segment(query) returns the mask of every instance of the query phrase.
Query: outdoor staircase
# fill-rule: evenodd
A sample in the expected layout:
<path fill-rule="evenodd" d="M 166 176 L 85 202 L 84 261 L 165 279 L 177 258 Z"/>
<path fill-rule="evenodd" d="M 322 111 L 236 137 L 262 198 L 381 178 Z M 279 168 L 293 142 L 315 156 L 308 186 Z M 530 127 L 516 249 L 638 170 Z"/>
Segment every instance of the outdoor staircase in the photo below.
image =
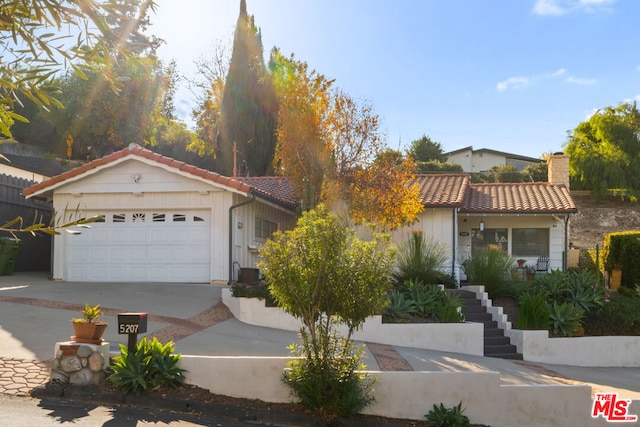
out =
<path fill-rule="evenodd" d="M 510 338 L 505 336 L 503 329 L 499 328 L 497 322 L 493 320 L 491 314 L 487 312 L 486 307 L 481 305 L 481 301 L 477 299 L 475 293 L 461 289 L 450 290 L 450 293 L 458 295 L 463 303 L 462 311 L 465 315 L 466 321 L 473 322 L 483 323 L 484 327 L 484 356 L 497 358 L 523 360 L 522 354 L 518 353 L 516 347 L 510 343 Z"/>

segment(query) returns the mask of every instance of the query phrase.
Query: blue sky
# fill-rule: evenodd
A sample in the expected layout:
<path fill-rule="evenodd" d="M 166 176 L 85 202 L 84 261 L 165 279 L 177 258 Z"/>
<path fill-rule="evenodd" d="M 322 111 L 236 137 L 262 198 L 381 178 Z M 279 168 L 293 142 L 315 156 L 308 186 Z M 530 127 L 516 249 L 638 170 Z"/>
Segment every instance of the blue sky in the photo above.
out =
<path fill-rule="evenodd" d="M 544 153 L 559 151 L 566 141 L 566 133 L 588 118 L 596 109 L 640 99 L 640 33 L 638 29 L 640 2 L 632 0 L 289 0 L 246 0 L 248 11 L 261 29 L 266 55 L 276 45 L 286 56 L 292 53 L 320 73 L 335 80 L 335 85 L 356 99 L 371 101 L 380 118 L 390 147 L 403 149 L 425 133 L 449 151 L 469 146 L 509 152 L 537 158 Z M 157 0 L 158 9 L 149 32 L 167 40 L 158 53 L 165 60 L 176 59 L 180 72 L 191 77 L 195 71 L 194 60 L 210 52 L 213 44 L 231 37 L 239 11 L 239 0 Z M 184 88 L 178 92 L 177 104 L 181 116 L 186 117 L 194 104 L 190 93 Z"/>

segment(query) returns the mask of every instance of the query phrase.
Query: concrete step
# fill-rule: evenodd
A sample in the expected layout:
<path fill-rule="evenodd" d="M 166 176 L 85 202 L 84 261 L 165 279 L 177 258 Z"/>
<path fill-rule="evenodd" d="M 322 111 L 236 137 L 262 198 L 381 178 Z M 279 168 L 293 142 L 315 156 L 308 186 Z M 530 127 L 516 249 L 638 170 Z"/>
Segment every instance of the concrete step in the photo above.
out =
<path fill-rule="evenodd" d="M 489 328 L 485 327 L 484 332 L 485 341 L 487 337 L 503 337 L 505 332 L 501 329 L 496 327 L 494 328 Z"/>
<path fill-rule="evenodd" d="M 461 307 L 461 309 L 463 313 L 468 314 L 479 314 L 486 313 L 486 307 L 479 305 L 466 305 Z"/>
<path fill-rule="evenodd" d="M 490 313 L 486 313 L 486 311 L 482 313 L 469 313 L 466 317 L 467 322 L 468 321 L 483 322 L 488 322 L 492 321 L 492 317 Z"/>
<path fill-rule="evenodd" d="M 487 337 L 485 334 L 484 341 L 484 345 L 487 346 L 508 345 L 510 345 L 510 338 L 503 335 L 501 336 L 491 336 Z"/>
<path fill-rule="evenodd" d="M 513 345 L 509 344 L 487 345 L 485 342 L 484 349 L 484 355 L 506 354 L 517 353 L 517 348 Z"/>

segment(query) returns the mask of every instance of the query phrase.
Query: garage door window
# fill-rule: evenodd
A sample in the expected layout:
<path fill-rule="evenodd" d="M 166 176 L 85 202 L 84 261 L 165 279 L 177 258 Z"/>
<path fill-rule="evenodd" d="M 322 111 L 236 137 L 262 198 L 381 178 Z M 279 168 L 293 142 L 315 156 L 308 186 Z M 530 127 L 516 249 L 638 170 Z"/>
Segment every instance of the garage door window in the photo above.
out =
<path fill-rule="evenodd" d="M 153 216 L 153 222 L 165 222 L 165 214 L 161 213 L 163 214 L 158 213 L 154 213 Z"/>
<path fill-rule="evenodd" d="M 126 218 L 125 214 L 113 214 L 113 223 L 122 223 L 126 222 Z"/>

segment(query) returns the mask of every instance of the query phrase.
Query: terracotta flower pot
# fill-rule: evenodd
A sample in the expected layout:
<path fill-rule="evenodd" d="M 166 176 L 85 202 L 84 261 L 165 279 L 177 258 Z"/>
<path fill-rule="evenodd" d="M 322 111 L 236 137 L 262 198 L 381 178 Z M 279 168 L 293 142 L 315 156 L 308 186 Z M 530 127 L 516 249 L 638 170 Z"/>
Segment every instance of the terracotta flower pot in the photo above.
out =
<path fill-rule="evenodd" d="M 73 322 L 75 336 L 70 337 L 72 341 L 84 343 L 99 344 L 103 342 L 102 336 L 107 326 L 107 323 L 101 322 L 93 322 L 89 323 L 83 322 Z"/>
<path fill-rule="evenodd" d="M 63 355 L 67 356 L 71 356 L 76 354 L 78 349 L 81 345 L 74 345 L 64 344 L 59 347 L 62 352 Z"/>

